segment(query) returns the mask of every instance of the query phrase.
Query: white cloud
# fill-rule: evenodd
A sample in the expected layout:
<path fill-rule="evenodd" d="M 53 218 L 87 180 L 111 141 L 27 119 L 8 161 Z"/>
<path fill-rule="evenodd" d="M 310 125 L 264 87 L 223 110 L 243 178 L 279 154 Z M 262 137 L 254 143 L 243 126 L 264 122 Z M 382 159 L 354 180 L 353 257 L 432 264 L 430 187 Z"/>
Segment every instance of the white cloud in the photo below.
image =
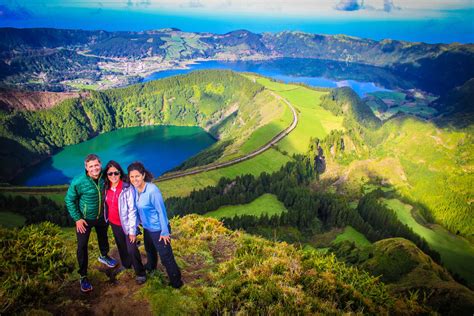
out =
<path fill-rule="evenodd" d="M 356 0 L 341 0 L 336 4 L 335 8 L 336 10 L 345 11 L 355 11 L 359 10 L 363 8 L 363 1 L 359 4 L 360 3 Z"/>

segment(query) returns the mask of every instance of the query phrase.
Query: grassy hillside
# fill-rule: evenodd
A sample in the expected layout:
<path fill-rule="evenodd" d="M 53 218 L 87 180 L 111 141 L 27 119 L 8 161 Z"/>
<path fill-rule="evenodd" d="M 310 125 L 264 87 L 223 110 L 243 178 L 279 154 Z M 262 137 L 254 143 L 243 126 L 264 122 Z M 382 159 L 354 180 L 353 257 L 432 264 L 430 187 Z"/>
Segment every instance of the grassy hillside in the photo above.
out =
<path fill-rule="evenodd" d="M 474 253 L 472 245 L 473 227 L 472 207 L 474 180 L 472 155 L 474 148 L 472 125 L 459 128 L 447 123 L 450 119 L 444 118 L 445 123 L 441 125 L 405 115 L 397 115 L 376 129 L 343 109 L 344 105 L 347 107 L 359 104 L 357 98 L 352 102 L 342 90 L 333 92 L 334 102 L 324 103 L 327 108 L 345 117 L 344 126 L 349 127 L 347 132 L 338 134 L 334 133 L 321 143 L 327 159 L 327 168 L 320 181 L 313 184 L 314 189 L 333 188 L 350 199 L 358 199 L 367 192 L 368 183 L 375 187 L 384 187 L 386 191 L 394 190 L 407 201 L 416 207 L 417 214 L 410 214 L 412 206 L 392 201 L 388 205 L 395 211 L 402 223 L 406 224 L 427 241 L 431 248 L 440 253 L 443 264 L 472 285 L 473 271 L 470 265 Z"/>
<path fill-rule="evenodd" d="M 474 309 L 474 293 L 466 287 L 456 283 L 447 270 L 436 263 L 411 242 L 402 238 L 389 238 L 378 241 L 374 244 L 361 247 L 347 241 L 336 244 L 332 247 L 338 258 L 343 259 L 362 268 L 375 276 L 379 276 L 381 280 L 387 284 L 392 293 L 409 295 L 411 301 L 423 302 L 441 314 L 469 314 Z M 427 312 L 427 311 L 412 310 L 413 314 Z"/>
<path fill-rule="evenodd" d="M 349 131 L 322 145 L 331 150 L 326 150 L 329 166 L 325 178 L 350 195 L 360 195 L 362 184 L 369 182 L 393 186 L 403 195 L 413 201 L 424 205 L 430 212 L 435 221 L 443 225 L 452 232 L 472 237 L 474 224 L 471 214 L 473 195 L 474 178 L 472 170 L 473 164 L 474 141 L 471 127 L 455 128 L 449 125 L 439 126 L 431 122 L 404 115 L 398 115 L 377 128 L 371 123 L 343 111 L 343 107 L 357 106 L 361 101 L 357 97 L 349 98 L 345 91 L 333 92 L 335 101 L 323 103 L 330 110 L 345 117 L 344 125 Z M 335 146 L 341 137 L 343 141 L 342 148 Z M 340 149 L 336 156 L 335 148 Z"/>
<path fill-rule="evenodd" d="M 382 281 L 391 283 L 390 288 L 396 293 L 411 291 L 414 293 L 418 290 L 417 294 L 420 300 L 423 299 L 431 306 L 435 306 L 438 311 L 442 313 L 459 314 L 466 313 L 474 308 L 474 297 L 473 292 L 455 282 L 445 269 L 435 263 L 412 243 L 400 238 L 395 239 L 388 239 L 380 241 L 374 244 L 372 257 L 362 264 L 362 267 L 375 275 L 382 275 Z M 422 293 L 431 293 L 431 295 L 424 294 Z"/>
<path fill-rule="evenodd" d="M 454 233 L 460 233 L 465 236 L 474 236 L 474 219 L 472 215 L 472 206 L 474 181 L 473 166 L 474 141 L 472 132 L 468 130 L 456 130 L 445 128 L 440 128 L 433 124 L 412 118 L 401 118 L 387 122 L 380 133 L 384 135 L 383 141 L 375 151 L 375 157 L 394 157 L 399 163 L 405 176 L 401 178 L 402 182 L 394 181 L 393 184 L 406 196 L 425 205 L 431 212 L 435 220 Z"/>
<path fill-rule="evenodd" d="M 282 140 L 278 145 L 280 149 L 290 153 L 302 153 L 306 152 L 309 146 L 310 139 L 315 137 L 324 138 L 332 130 L 343 129 L 342 124 L 342 117 L 338 117 L 321 107 L 321 97 L 328 94 L 328 92 L 318 91 L 302 86 L 275 82 L 263 77 L 257 77 L 257 82 L 289 101 L 297 110 L 299 119 L 297 128 L 289 135 Z"/>
<path fill-rule="evenodd" d="M 396 199 L 389 199 L 384 201 L 389 207 L 395 211 L 401 222 L 407 225 L 427 241 L 431 248 L 440 253 L 442 262 L 452 271 L 463 277 L 469 284 L 474 284 L 474 270 L 471 263 L 474 261 L 474 247 L 470 242 L 463 238 L 452 234 L 442 227 L 438 225 L 429 225 L 428 227 L 420 224 L 415 220 L 412 214 L 412 206 L 404 203 Z"/>
<path fill-rule="evenodd" d="M 178 263 L 181 267 L 185 286 L 178 290 L 168 287 L 161 266 L 159 272 L 149 276 L 146 284 L 141 288 L 135 285 L 128 271 L 115 276 L 110 270 L 104 270 L 96 263 L 91 263 L 90 279 L 95 288 L 90 296 L 78 295 L 77 275 L 74 271 L 74 231 L 69 229 L 60 233 L 58 228 L 50 225 L 28 227 L 20 231 L 0 229 L 3 241 L 6 236 L 15 237 L 10 241 L 15 245 L 15 251 L 1 252 L 2 272 L 3 291 L 2 296 L 2 313 L 25 312 L 34 308 L 36 312 L 67 313 L 74 311 L 82 313 L 112 313 L 119 311 L 130 311 L 130 306 L 137 311 L 162 315 L 248 313 L 267 314 L 362 313 L 377 314 L 407 312 L 410 302 L 391 295 L 384 284 L 362 271 L 339 262 L 333 256 L 303 251 L 285 243 L 276 243 L 224 228 L 221 223 L 213 219 L 192 215 L 170 221 L 174 232 L 173 248 Z M 26 262 L 16 262 L 25 250 L 28 243 L 41 245 L 42 255 L 28 252 L 36 263 L 35 270 L 26 269 Z M 50 260 L 62 268 L 53 277 L 48 274 Z M 91 257 L 98 253 L 95 235 L 91 235 Z M 110 277 L 119 279 L 116 284 L 106 282 Z M 422 308 L 415 302 L 411 302 L 416 309 Z M 18 275 L 17 279 L 12 276 L 14 269 Z M 59 253 L 53 249 L 60 249 L 61 257 L 56 257 Z M 18 235 L 29 238 L 14 238 Z"/>
<path fill-rule="evenodd" d="M 195 175 L 188 176 L 177 179 L 163 181 L 159 184 L 165 196 L 187 196 L 193 189 L 197 190 L 212 185 L 216 185 L 220 177 L 234 178 L 239 175 L 247 174 L 258 175 L 263 172 L 271 173 L 277 170 L 291 159 L 291 154 L 295 153 L 300 154 L 307 152 L 311 138 L 318 137 L 322 138 L 333 130 L 343 129 L 342 124 L 343 118 L 335 115 L 321 107 L 321 97 L 328 92 L 318 91 L 298 85 L 293 85 L 276 82 L 266 78 L 251 74 L 246 74 L 245 76 L 262 85 L 277 96 L 284 98 L 290 102 L 298 112 L 298 124 L 296 128 L 276 145 L 276 149 L 271 149 L 258 156 L 235 165 Z M 264 127 L 254 132 L 256 137 L 261 132 L 266 138 L 270 138 L 268 131 L 278 124 L 283 127 L 282 121 L 286 123 L 290 115 L 285 107 L 279 119 L 270 123 L 272 127 Z M 242 146 L 243 150 L 249 150 L 258 144 L 263 142 L 252 136 L 247 143 Z"/>
<path fill-rule="evenodd" d="M 225 71 L 201 71 L 183 76 L 179 76 L 123 88 L 90 93 L 79 98 L 67 100 L 51 109 L 32 112 L 28 111 L 0 112 L 0 144 L 3 149 L 0 156 L 1 165 L 0 176 L 3 180 L 11 178 L 15 171 L 51 154 L 65 146 L 83 141 L 100 133 L 123 127 L 150 125 L 195 125 L 210 130 L 213 135 L 220 138 L 229 148 L 220 156 L 239 155 L 251 150 L 289 125 L 292 118 L 288 115 L 286 107 L 281 104 L 259 84 L 233 72 Z M 240 147 L 250 138 L 249 142 L 241 151 Z M 221 124 L 225 119 L 228 124 Z"/>

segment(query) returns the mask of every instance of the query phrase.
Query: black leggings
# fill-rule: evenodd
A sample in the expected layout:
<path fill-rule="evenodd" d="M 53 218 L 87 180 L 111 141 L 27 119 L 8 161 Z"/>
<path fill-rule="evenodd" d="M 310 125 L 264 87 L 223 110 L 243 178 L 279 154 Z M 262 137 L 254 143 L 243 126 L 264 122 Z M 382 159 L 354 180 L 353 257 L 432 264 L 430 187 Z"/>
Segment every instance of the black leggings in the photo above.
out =
<path fill-rule="evenodd" d="M 128 235 L 126 235 L 121 226 L 111 223 L 111 225 L 115 240 L 119 253 L 121 261 L 123 267 L 127 268 L 133 267 L 137 276 L 145 276 L 146 274 L 145 269 L 142 263 L 140 253 L 137 246 L 136 242 L 132 243 L 130 241 Z"/>

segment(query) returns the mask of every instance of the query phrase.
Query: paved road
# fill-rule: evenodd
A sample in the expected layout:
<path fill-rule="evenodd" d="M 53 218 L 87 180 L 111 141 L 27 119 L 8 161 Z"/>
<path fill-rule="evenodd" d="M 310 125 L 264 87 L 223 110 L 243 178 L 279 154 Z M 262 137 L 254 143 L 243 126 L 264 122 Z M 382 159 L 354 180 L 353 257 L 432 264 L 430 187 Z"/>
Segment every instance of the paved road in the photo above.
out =
<path fill-rule="evenodd" d="M 266 144 L 258 149 L 244 156 L 225 162 L 209 165 L 196 169 L 162 176 L 156 179 L 157 182 L 178 178 L 186 176 L 200 173 L 225 167 L 247 160 L 256 156 L 262 153 L 278 142 L 292 131 L 297 126 L 298 122 L 298 117 L 296 111 L 290 102 L 275 93 L 271 92 L 277 99 L 281 100 L 287 104 L 291 110 L 293 114 L 293 121 L 291 125 L 273 138 Z"/>

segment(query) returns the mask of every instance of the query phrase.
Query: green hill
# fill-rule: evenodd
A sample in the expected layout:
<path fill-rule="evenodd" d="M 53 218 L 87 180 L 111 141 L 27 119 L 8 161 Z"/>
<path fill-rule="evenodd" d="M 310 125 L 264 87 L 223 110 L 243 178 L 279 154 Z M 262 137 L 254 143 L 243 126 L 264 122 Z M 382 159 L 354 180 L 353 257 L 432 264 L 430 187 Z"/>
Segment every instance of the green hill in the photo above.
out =
<path fill-rule="evenodd" d="M 334 89 L 322 100 L 322 106 L 336 115 L 344 115 L 347 120 L 346 124 L 349 129 L 350 127 L 349 121 L 354 121 L 369 129 L 376 129 L 381 126 L 381 122 L 374 114 L 370 107 L 362 101 L 356 93 L 350 87 L 343 87 L 341 88 Z"/>
<path fill-rule="evenodd" d="M 402 313 L 410 308 L 423 309 L 422 305 L 390 294 L 387 287 L 377 279 L 356 268 L 346 266 L 330 255 L 322 255 L 315 252 L 304 252 L 288 244 L 272 242 L 240 232 L 229 231 L 218 220 L 193 215 L 171 220 L 174 236 L 173 247 L 177 262 L 181 266 L 185 286 L 178 290 L 168 287 L 162 270 L 150 276 L 143 287 L 136 286 L 129 272 L 123 272 L 116 276 L 92 263 L 90 278 L 95 288 L 90 296 L 79 296 L 77 277 L 74 271 L 74 231 L 67 229 L 62 232 L 56 227 L 50 224 L 31 226 L 18 230 L 0 229 L 1 239 L 7 250 L 0 254 L 3 263 L 1 278 L 2 283 L 1 312 L 69 313 L 74 311 L 82 313 L 111 313 L 130 310 L 130 306 L 135 306 L 135 311 L 151 312 L 156 315 L 249 313 L 264 314 L 313 314 L 366 313 L 371 314 Z M 91 235 L 91 257 L 98 253 L 95 235 Z M 115 285 L 106 281 L 110 277 L 119 280 Z M 29 261 L 19 260 L 28 253 Z M 38 252 L 31 252 L 32 246 Z"/>
<path fill-rule="evenodd" d="M 411 228 L 420 236 L 424 238 L 433 250 L 440 252 L 442 263 L 451 270 L 464 278 L 470 284 L 474 284 L 474 270 L 471 263 L 474 259 L 474 245 L 464 238 L 454 235 L 441 226 L 434 224 L 421 224 L 415 219 L 417 214 L 412 205 L 403 203 L 397 199 L 383 199 L 383 202 L 390 208 L 395 211 L 401 222 L 407 225 Z"/>
<path fill-rule="evenodd" d="M 209 131 L 220 140 L 210 151 L 215 153 L 215 160 L 230 156 L 239 156 L 251 151 L 272 138 L 291 123 L 292 117 L 286 105 L 279 101 L 259 84 L 230 71 L 202 71 L 183 76 L 179 76 L 123 88 L 90 93 L 79 98 L 66 100 L 51 109 L 35 111 L 0 112 L 0 148 L 2 148 L 0 159 L 0 178 L 4 181 L 11 178 L 19 170 L 55 152 L 65 146 L 81 142 L 98 134 L 119 128 L 148 125 L 164 125 L 199 126 Z M 193 165 L 206 164 L 208 160 L 197 159 Z"/>
<path fill-rule="evenodd" d="M 396 115 L 377 128 L 369 122 L 342 110 L 342 106 L 358 108 L 360 103 L 359 99 L 348 100 L 345 94 L 334 91 L 334 101 L 327 98 L 323 105 L 334 112 L 344 116 L 344 125 L 346 131 L 333 132 L 319 143 L 326 157 L 326 172 L 320 176 L 320 181 L 313 182 L 313 187 L 334 190 L 352 200 L 358 200 L 369 191 L 378 187 L 387 192 L 387 198 L 401 198 L 410 209 L 399 219 L 418 235 L 425 239 L 430 248 L 438 252 L 444 265 L 450 270 L 465 280 L 468 284 L 472 284 L 473 276 L 472 270 L 467 259 L 473 257 L 472 242 L 474 222 L 472 215 L 473 186 L 472 157 L 474 150 L 474 142 L 471 122 L 466 114 L 451 118 L 447 117 L 433 121 L 424 120 L 408 115 Z M 465 106 L 466 99 L 459 94 L 455 99 Z M 458 124 L 461 117 L 465 124 Z M 398 208 L 394 208 L 397 214 L 400 215 Z M 444 232 L 443 227 L 449 230 Z M 465 87 L 459 93 L 464 92 Z"/>
<path fill-rule="evenodd" d="M 413 300 L 423 301 L 441 314 L 465 314 L 471 312 L 474 308 L 474 293 L 467 288 L 455 282 L 449 273 L 442 267 L 437 264 L 411 242 L 402 238 L 389 238 L 377 242 L 372 245 L 361 247 L 355 247 L 348 242 L 336 245 L 335 250 L 340 258 L 344 257 L 375 276 L 379 276 L 382 281 L 386 283 L 393 293 L 411 293 Z"/>
<path fill-rule="evenodd" d="M 247 174 L 257 176 L 264 172 L 271 173 L 277 171 L 289 161 L 293 159 L 290 155 L 306 153 L 311 142 L 311 139 L 316 137 L 323 138 L 334 130 L 343 129 L 342 125 L 343 117 L 335 115 L 321 106 L 321 97 L 328 94 L 327 89 L 313 89 L 299 85 L 276 82 L 264 77 L 252 74 L 245 74 L 250 79 L 264 86 L 267 91 L 274 93 L 277 97 L 287 99 L 296 110 L 298 114 L 298 124 L 295 129 L 275 146 L 261 154 L 253 158 L 235 165 L 194 175 L 160 182 L 160 187 L 165 197 L 180 196 L 187 196 L 194 190 L 198 190 L 208 186 L 215 186 L 222 177 L 231 178 Z M 288 117 L 289 112 L 284 112 L 280 120 Z M 274 127 L 279 121 L 272 120 Z M 266 133 L 266 138 L 270 135 Z"/>
<path fill-rule="evenodd" d="M 326 150 L 326 155 L 333 164 L 328 169 L 328 177 L 334 178 L 335 174 L 340 180 L 334 182 L 341 191 L 360 193 L 360 189 L 363 183 L 372 182 L 381 185 L 390 185 L 403 195 L 415 202 L 423 204 L 429 211 L 436 222 L 440 223 L 454 233 L 459 233 L 465 236 L 472 236 L 474 224 L 470 211 L 473 191 L 472 154 L 474 150 L 474 141 L 471 127 L 455 128 L 449 125 L 439 126 L 432 122 L 405 115 L 398 115 L 388 120 L 382 125 L 360 110 L 360 100 L 356 96 L 349 100 L 347 91 L 336 91 L 332 94 L 334 101 L 327 97 L 323 105 L 335 113 L 344 115 L 344 122 L 347 132 L 335 135 L 323 141 L 322 145 Z M 355 109 L 351 112 L 341 110 L 345 107 Z"/>

